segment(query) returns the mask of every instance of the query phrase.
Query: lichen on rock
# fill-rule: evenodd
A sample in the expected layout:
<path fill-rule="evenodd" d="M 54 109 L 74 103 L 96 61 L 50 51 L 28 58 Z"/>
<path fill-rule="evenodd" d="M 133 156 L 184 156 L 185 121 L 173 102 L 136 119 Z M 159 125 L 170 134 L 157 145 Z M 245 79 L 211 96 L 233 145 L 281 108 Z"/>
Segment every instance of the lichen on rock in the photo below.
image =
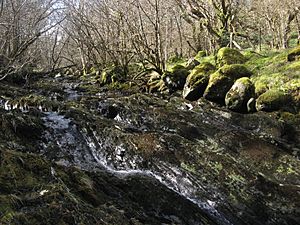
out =
<path fill-rule="evenodd" d="M 248 111 L 247 108 L 247 104 L 250 99 L 254 97 L 255 93 L 254 85 L 248 77 L 244 77 L 239 79 L 238 79 L 227 93 L 225 99 L 225 103 L 228 108 L 234 111 L 246 113 Z"/>

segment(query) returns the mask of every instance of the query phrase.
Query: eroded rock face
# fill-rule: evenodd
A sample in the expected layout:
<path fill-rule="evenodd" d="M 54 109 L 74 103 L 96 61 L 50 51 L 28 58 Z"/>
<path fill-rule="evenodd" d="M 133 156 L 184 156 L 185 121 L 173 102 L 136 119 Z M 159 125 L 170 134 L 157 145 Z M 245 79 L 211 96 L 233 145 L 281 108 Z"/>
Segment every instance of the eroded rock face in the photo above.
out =
<path fill-rule="evenodd" d="M 226 93 L 228 92 L 236 80 L 242 77 L 250 77 L 252 73 L 244 66 L 240 64 L 236 64 L 232 65 L 226 65 L 222 67 L 217 71 L 210 76 L 209 82 L 207 87 L 204 93 L 204 97 L 209 100 L 220 104 L 224 105 Z"/>
<path fill-rule="evenodd" d="M 45 220 L 49 224 L 75 224 L 79 223 L 91 225 L 98 224 L 113 224 L 117 225 L 126 224 L 160 224 L 164 223 L 195 224 L 217 224 L 208 215 L 201 213 L 196 205 L 168 189 L 157 181 L 145 175 L 119 177 L 115 175 L 100 171 L 96 172 L 83 171 L 77 168 L 72 167 L 68 168 L 48 161 L 35 154 L 30 154 L 0 149 L 1 158 L 0 161 L 2 165 L 0 169 L 0 224 L 45 224 Z"/>
<path fill-rule="evenodd" d="M 250 103 L 249 105 L 249 111 L 247 108 L 247 104 L 249 100 L 255 96 L 255 89 L 253 84 L 249 78 L 245 77 L 237 80 L 231 88 L 227 93 L 225 99 L 225 103 L 227 107 L 231 110 L 244 113 L 250 111 L 252 111 Z"/>

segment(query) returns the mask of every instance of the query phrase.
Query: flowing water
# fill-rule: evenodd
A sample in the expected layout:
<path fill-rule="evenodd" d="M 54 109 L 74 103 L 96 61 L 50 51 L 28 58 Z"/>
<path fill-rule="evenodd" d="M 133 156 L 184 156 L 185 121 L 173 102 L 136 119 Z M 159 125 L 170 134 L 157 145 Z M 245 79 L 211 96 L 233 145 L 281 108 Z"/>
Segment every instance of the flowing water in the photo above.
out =
<path fill-rule="evenodd" d="M 300 145 L 297 136 L 285 138 L 286 128 L 279 122 L 268 115 L 260 113 L 245 115 L 230 112 L 204 101 L 193 103 L 188 103 L 177 97 L 162 99 L 144 94 L 129 94 L 104 92 L 99 94 L 90 94 L 80 91 L 77 83 L 65 82 L 60 77 L 57 81 L 65 94 L 49 93 L 50 98 L 57 101 L 59 95 L 63 106 L 61 110 L 42 112 L 41 116 L 44 126 L 44 130 L 39 145 L 39 153 L 59 165 L 69 167 L 74 166 L 84 171 L 99 172 L 104 172 L 125 180 L 131 178 L 143 180 L 144 176 L 155 182 L 157 181 L 182 198 L 192 203 L 213 220 L 212 224 L 234 224 L 238 225 L 247 224 L 272 224 L 296 224 L 298 212 L 294 213 L 296 205 L 290 204 L 290 200 L 298 197 L 296 192 L 299 182 L 299 162 L 291 153 L 295 155 L 299 154 Z M 19 109 L 26 115 L 30 110 L 19 105 L 13 105 L 9 101 L 0 99 L 0 107 L 9 110 Z M 282 219 L 281 208 L 288 212 L 286 218 Z M 198 220 L 188 224 L 201 224 Z M 298 134 L 297 128 L 293 128 L 293 133 Z M 43 111 L 42 105 L 36 108 Z M 286 170 L 287 174 L 280 174 Z M 282 206 L 283 202 L 289 203 Z"/>
<path fill-rule="evenodd" d="M 123 178 L 130 176 L 147 176 L 157 180 L 170 189 L 176 192 L 185 198 L 196 204 L 199 208 L 207 213 L 215 219 L 220 224 L 231 224 L 227 219 L 214 208 L 216 203 L 209 200 L 201 200 L 196 197 L 196 193 L 203 189 L 202 185 L 198 183 L 196 178 L 187 174 L 179 168 L 174 167 L 173 165 L 162 162 L 158 162 L 155 170 L 150 170 L 138 169 L 136 161 L 143 160 L 138 158 L 127 160 L 121 159 L 122 152 L 127 151 L 121 146 L 116 146 L 116 158 L 119 160 L 117 168 L 109 163 L 106 155 L 101 148 L 101 143 L 94 141 L 98 139 L 95 134 L 93 138 L 89 137 L 78 129 L 78 127 L 68 118 L 55 112 L 47 112 L 43 118 L 44 124 L 48 128 L 45 132 L 43 137 L 44 141 L 41 145 L 42 153 L 44 155 L 57 163 L 67 166 L 76 166 L 86 170 L 104 170 L 117 176 Z"/>

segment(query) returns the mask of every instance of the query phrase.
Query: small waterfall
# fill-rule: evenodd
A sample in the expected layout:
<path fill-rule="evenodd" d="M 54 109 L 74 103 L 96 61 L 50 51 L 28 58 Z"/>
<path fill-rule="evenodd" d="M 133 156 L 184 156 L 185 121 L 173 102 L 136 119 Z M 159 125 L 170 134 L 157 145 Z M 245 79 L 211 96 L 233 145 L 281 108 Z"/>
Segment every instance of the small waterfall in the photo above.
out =
<path fill-rule="evenodd" d="M 108 171 L 120 177 L 134 176 L 138 175 L 149 176 L 153 177 L 168 188 L 194 203 L 202 210 L 206 212 L 222 225 L 231 225 L 231 223 L 221 214 L 217 211 L 215 207 L 218 203 L 210 200 L 202 200 L 197 197 L 197 192 L 205 189 L 199 182 L 196 178 L 181 169 L 174 166 L 168 163 L 160 161 L 156 163 L 156 168 L 149 170 L 139 169 L 137 165 L 142 159 L 136 156 L 135 157 L 125 161 L 119 161 L 121 162 L 117 167 L 108 162 L 109 158 L 105 155 L 105 151 L 101 150 L 102 142 L 98 135 L 93 131 L 93 137 L 89 137 L 88 135 L 84 135 L 86 141 L 89 146 L 94 159 L 102 166 Z M 121 150 L 122 153 L 122 146 L 116 146 L 116 159 L 119 158 L 118 154 Z"/>
<path fill-rule="evenodd" d="M 90 149 L 85 140 L 77 128 L 77 126 L 69 119 L 62 115 L 60 115 L 56 112 L 47 112 L 43 118 L 44 123 L 47 128 L 45 131 L 43 136 L 44 142 L 41 143 L 41 153 L 51 160 L 67 165 L 72 165 L 77 166 L 83 169 L 90 170 L 98 167 L 99 165 L 89 153 Z"/>
<path fill-rule="evenodd" d="M 104 144 L 95 131 L 90 137 L 84 129 L 80 131 L 76 125 L 68 118 L 55 112 L 47 112 L 43 118 L 45 125 L 48 129 L 44 133 L 44 141 L 41 145 L 42 150 L 42 154 L 60 164 L 68 166 L 76 166 L 86 170 L 104 170 L 117 176 L 122 179 L 131 176 L 147 176 L 157 180 L 168 188 L 194 203 L 202 210 L 206 212 L 221 224 L 230 225 L 231 223 L 215 209 L 215 202 L 208 200 L 202 201 L 196 197 L 196 192 L 203 188 L 201 184 L 197 183 L 195 178 L 181 169 L 169 164 L 162 162 L 157 162 L 157 167 L 152 169 L 145 170 L 137 166 L 143 160 L 137 156 L 124 160 L 123 152 L 125 151 L 124 146 L 115 146 L 115 156 L 113 159 L 108 156 L 103 148 Z M 119 164 L 113 164 L 109 162 L 113 160 L 117 160 Z"/>

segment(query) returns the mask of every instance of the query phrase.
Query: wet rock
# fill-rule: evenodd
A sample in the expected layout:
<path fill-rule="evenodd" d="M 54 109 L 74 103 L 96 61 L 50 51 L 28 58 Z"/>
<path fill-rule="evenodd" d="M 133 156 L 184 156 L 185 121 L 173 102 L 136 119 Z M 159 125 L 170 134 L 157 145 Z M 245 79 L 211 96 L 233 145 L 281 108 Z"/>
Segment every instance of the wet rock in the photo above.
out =
<path fill-rule="evenodd" d="M 269 112 L 274 111 L 281 109 L 289 109 L 291 105 L 292 101 L 291 96 L 287 94 L 282 91 L 278 90 L 270 90 L 259 96 L 256 102 L 256 107 L 257 111 L 265 111 Z"/>
<path fill-rule="evenodd" d="M 113 225 L 134 224 L 152 224 L 161 224 L 166 223 L 173 224 L 177 223 L 182 224 L 195 224 L 195 220 L 207 224 L 216 224 L 215 220 L 206 214 L 201 212 L 196 205 L 170 190 L 152 178 L 145 175 L 121 177 L 103 171 L 93 172 L 82 171 L 78 168 L 62 166 L 48 161 L 37 155 L 4 150 L 0 149 L 0 161 L 1 165 L 0 172 L 0 224 L 18 224 L 22 223 L 29 224 L 44 224 L 44 220 L 49 224 L 73 224 L 80 223 L 89 225 L 98 224 L 115 224 Z M 171 200 L 174 204 L 170 205 Z"/>
<path fill-rule="evenodd" d="M 226 47 L 222 47 L 218 52 L 216 57 L 217 59 L 217 63 L 219 66 L 235 64 L 242 64 L 246 62 L 246 59 L 238 50 Z"/>
<path fill-rule="evenodd" d="M 205 90 L 208 84 L 210 74 L 215 70 L 215 68 L 212 64 L 208 63 L 201 63 L 201 64 L 195 67 L 191 72 L 187 78 L 183 91 L 183 98 L 184 98 L 190 101 L 195 101 L 202 97 Z"/>
<path fill-rule="evenodd" d="M 16 148 L 21 149 L 36 150 L 36 141 L 40 139 L 42 132 L 44 128 L 42 121 L 39 114 L 35 114 L 34 112 L 30 111 L 24 115 L 19 111 L 10 111 L 10 112 L 0 109 L 0 146 L 2 142 L 3 143 L 13 146 Z"/>
<path fill-rule="evenodd" d="M 39 145 L 29 146 L 28 139 L 32 130 L 28 129 L 29 136 L 16 135 L 13 120 L 29 122 L 34 116 L 16 110 L 9 112 L 0 109 L 0 116 L 10 114 L 1 121 L 7 129 L 0 129 L 0 224 L 4 223 L 18 224 L 22 223 L 37 224 L 42 220 L 50 224 L 73 224 L 80 223 L 90 225 L 99 223 L 108 224 L 220 224 L 224 225 L 265 224 L 298 224 L 299 214 L 299 161 L 296 157 L 300 150 L 299 120 L 290 115 L 278 119 L 278 113 L 268 113 L 240 114 L 215 106 L 204 99 L 189 104 L 180 97 L 172 96 L 166 100 L 150 94 L 138 92 L 134 94 L 109 90 L 96 96 L 82 90 L 78 90 L 82 98 L 63 103 L 66 109 L 59 114 L 54 112 L 42 113 L 44 124 L 31 141 Z M 101 114 L 98 107 L 102 103 L 119 108 L 118 114 L 112 121 Z M 39 151 L 43 153 L 43 158 L 30 152 Z M 13 87 L 8 89 L 9 96 L 13 96 Z M 55 81 L 60 86 L 61 81 Z M 0 93 L 6 93 L 1 88 Z"/>
<path fill-rule="evenodd" d="M 298 46 L 292 50 L 288 53 L 287 59 L 289 62 L 294 61 L 298 59 L 300 59 L 300 46 Z"/>
<path fill-rule="evenodd" d="M 239 64 L 235 64 L 233 65 L 226 65 L 222 67 L 217 71 L 210 76 L 209 82 L 207 87 L 204 93 L 204 97 L 208 100 L 224 105 L 226 93 L 228 92 L 236 80 L 243 77 L 250 77 L 252 73 L 244 66 Z"/>
<path fill-rule="evenodd" d="M 98 109 L 101 114 L 105 117 L 110 119 L 114 119 L 118 114 L 119 113 L 119 109 L 116 105 L 112 105 L 108 103 L 99 103 Z"/>
<path fill-rule="evenodd" d="M 249 100 L 255 96 L 255 90 L 254 86 L 249 78 L 245 77 L 238 79 L 227 93 L 225 99 L 225 103 L 227 107 L 231 110 L 244 113 L 248 111 L 247 108 L 247 104 Z"/>
<path fill-rule="evenodd" d="M 22 97 L 10 100 L 6 102 L 7 107 L 6 108 L 10 110 L 17 109 L 19 109 L 23 111 L 27 111 L 34 108 L 37 109 L 41 111 L 58 111 L 58 110 L 60 106 L 58 102 L 57 101 L 53 101 L 41 95 L 31 94 L 27 96 L 22 96 Z"/>

